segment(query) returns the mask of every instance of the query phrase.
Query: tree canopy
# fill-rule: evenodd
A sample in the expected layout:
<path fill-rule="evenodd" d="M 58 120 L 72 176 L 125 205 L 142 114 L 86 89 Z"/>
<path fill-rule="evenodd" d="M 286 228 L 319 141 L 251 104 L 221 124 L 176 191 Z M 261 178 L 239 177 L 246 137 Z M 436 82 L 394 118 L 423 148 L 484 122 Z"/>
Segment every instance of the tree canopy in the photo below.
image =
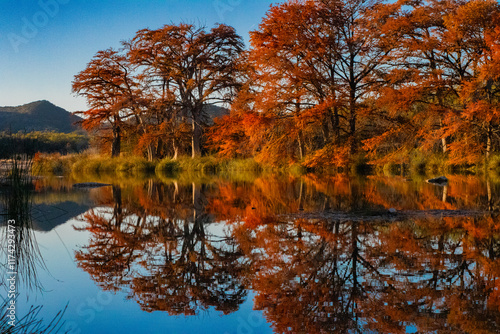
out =
<path fill-rule="evenodd" d="M 414 1 L 402 0 L 391 3 L 375 0 L 289 0 L 271 7 L 256 30 L 250 33 L 250 48 L 245 51 L 241 38 L 232 27 L 220 23 L 210 30 L 189 24 L 167 25 L 159 29 L 142 29 L 119 50 L 100 51 L 74 80 L 73 91 L 87 98 L 90 109 L 81 113 L 85 118 L 84 127 L 101 131 L 103 140 L 112 143 L 111 155 L 120 154 L 120 141 L 126 137 L 135 152 L 152 159 L 189 154 L 193 157 L 210 152 L 229 158 L 250 157 L 275 165 L 299 162 L 308 167 L 331 165 L 344 166 L 363 155 L 374 161 L 404 161 L 412 151 L 441 153 L 450 163 L 471 164 L 488 158 L 500 148 L 498 101 L 499 51 L 499 5 L 494 0 L 434 0 Z M 207 113 L 209 105 L 230 107 L 230 114 L 210 122 Z"/>

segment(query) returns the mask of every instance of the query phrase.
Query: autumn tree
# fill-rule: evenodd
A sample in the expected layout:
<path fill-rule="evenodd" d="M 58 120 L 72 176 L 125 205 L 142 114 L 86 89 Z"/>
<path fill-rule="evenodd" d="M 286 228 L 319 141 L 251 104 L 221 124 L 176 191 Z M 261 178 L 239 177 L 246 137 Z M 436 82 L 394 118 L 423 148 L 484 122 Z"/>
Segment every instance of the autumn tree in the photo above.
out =
<path fill-rule="evenodd" d="M 464 107 L 463 112 L 452 119 L 447 126 L 447 133 L 451 136 L 455 136 L 456 142 L 453 147 L 454 158 L 459 161 L 474 162 L 484 156 L 488 160 L 493 152 L 498 149 L 500 130 L 500 115 L 499 111 L 500 95 L 500 74 L 499 70 L 500 60 L 499 46 L 500 40 L 499 30 L 500 8 L 496 1 L 476 1 L 466 4 L 454 17 L 454 29 L 459 38 L 472 41 L 476 44 L 478 56 L 474 60 L 474 76 L 462 80 L 462 88 L 460 92 L 460 100 Z M 471 152 L 476 153 L 470 157 Z"/>
<path fill-rule="evenodd" d="M 338 21 L 337 12 L 327 11 L 320 13 L 318 6 L 313 1 L 301 2 L 292 1 L 271 7 L 258 30 L 251 33 L 251 49 L 249 53 L 249 60 L 253 66 L 254 102 L 254 109 L 261 113 L 264 125 L 269 126 L 263 137 L 262 154 L 267 159 L 285 160 L 287 156 L 297 156 L 301 161 L 305 156 L 306 152 L 321 148 L 330 141 L 330 123 L 335 99 L 337 86 L 332 76 L 335 65 L 332 49 L 335 44 L 330 34 L 325 34 L 325 23 L 328 30 Z M 306 146 L 306 139 L 311 143 Z M 252 124 L 257 127 L 259 122 Z M 321 13 L 324 16 L 321 22 Z"/>
<path fill-rule="evenodd" d="M 400 1 L 385 6 L 394 13 L 381 28 L 386 42 L 396 45 L 391 55 L 391 68 L 383 77 L 387 84 L 380 91 L 376 103 L 384 112 L 377 120 L 380 131 L 365 141 L 365 148 L 393 159 L 396 154 L 407 156 L 415 147 L 427 151 L 438 150 L 449 155 L 453 162 L 472 162 L 477 156 L 477 148 L 470 139 L 475 135 L 463 127 L 459 128 L 467 106 L 462 97 L 464 85 L 478 76 L 478 66 L 487 47 L 485 35 L 495 27 L 494 19 L 498 14 L 498 4 L 493 1 L 431 1 L 417 2 Z M 467 150 L 462 146 L 468 142 Z M 388 144 L 393 147 L 387 150 Z"/>
<path fill-rule="evenodd" d="M 236 80 L 236 61 L 243 48 L 241 37 L 237 35 L 233 28 L 222 24 L 218 25 L 207 32 L 204 27 L 198 28 L 189 24 L 168 25 L 156 30 L 145 29 L 138 32 L 130 42 L 125 43 L 131 62 L 141 67 L 145 74 L 154 85 L 162 98 L 172 98 L 176 114 L 170 118 L 174 126 L 179 119 L 184 120 L 191 119 L 191 144 L 193 157 L 201 155 L 202 135 L 206 105 L 230 102 L 235 88 L 239 85 Z M 176 151 L 178 146 L 174 137 L 173 144 Z"/>
<path fill-rule="evenodd" d="M 101 131 L 111 127 L 112 136 L 111 155 L 115 157 L 120 155 L 122 134 L 125 126 L 125 120 L 133 114 L 132 109 L 134 97 L 138 84 L 133 74 L 126 56 L 112 49 L 108 49 L 103 51 L 99 51 L 89 63 L 85 69 L 75 76 L 72 87 L 74 93 L 85 97 L 90 108 L 88 110 L 75 113 L 83 116 L 82 125 L 84 129 L 91 130 L 97 129 Z"/>
<path fill-rule="evenodd" d="M 377 82 L 375 74 L 383 68 L 389 47 L 381 43 L 376 27 L 379 23 L 368 21 L 378 6 L 377 1 L 288 1 L 283 4 L 272 6 L 257 30 L 251 33 L 251 47 L 248 58 L 251 65 L 250 83 L 253 87 L 253 99 L 248 100 L 249 109 L 265 121 L 252 124 L 254 128 L 260 127 L 262 141 L 259 150 L 263 160 L 291 156 L 291 161 L 304 159 L 308 153 L 310 164 L 335 163 L 337 159 L 345 161 L 359 148 L 360 132 L 359 114 L 364 102 Z M 262 124 L 266 124 L 267 129 L 262 130 Z"/>

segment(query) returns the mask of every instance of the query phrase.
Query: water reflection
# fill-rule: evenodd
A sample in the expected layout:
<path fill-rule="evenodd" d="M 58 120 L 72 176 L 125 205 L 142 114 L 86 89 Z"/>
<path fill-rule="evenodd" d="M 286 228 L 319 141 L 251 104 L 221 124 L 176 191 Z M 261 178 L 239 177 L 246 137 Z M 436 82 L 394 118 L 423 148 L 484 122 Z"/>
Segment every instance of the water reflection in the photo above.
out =
<path fill-rule="evenodd" d="M 98 206 L 79 217 L 93 237 L 76 254 L 77 263 L 105 290 L 124 290 L 146 311 L 162 310 L 172 314 L 192 315 L 212 307 L 226 314 L 236 311 L 246 298 L 250 289 L 256 294 L 254 308 L 262 311 L 276 333 L 372 332 L 376 333 L 435 332 L 465 333 L 470 332 L 500 333 L 500 219 L 496 214 L 499 186 L 473 177 L 452 176 L 448 187 L 437 187 L 426 183 L 395 178 L 372 177 L 363 181 L 339 176 L 324 178 L 268 177 L 249 182 L 214 181 L 208 185 L 173 182 L 167 184 L 150 181 L 139 187 L 114 187 L 100 190 Z M 409 214 L 400 219 L 390 219 L 389 208 L 411 213 L 432 209 L 458 211 L 456 217 L 441 217 Z M 372 212 L 387 214 L 387 219 L 367 220 Z M 303 213 L 314 213 L 314 218 L 304 218 Z M 345 213 L 340 220 L 338 212 Z"/>
<path fill-rule="evenodd" d="M 1 232 L 2 245 L 0 246 L 2 263 L 0 274 L 4 277 L 11 277 L 7 273 L 15 273 L 15 285 L 18 286 L 21 281 L 27 289 L 41 289 L 38 272 L 40 270 L 45 270 L 46 268 L 37 243 L 33 230 L 32 208 L 33 202 L 32 180 L 29 171 L 30 165 L 29 161 L 19 160 L 13 159 L 11 168 L 5 178 L 5 182 L 0 184 L 0 213 L 2 217 L 2 227 Z"/>
<path fill-rule="evenodd" d="M 248 265 L 243 258 L 243 254 L 231 236 L 224 233 L 220 226 L 210 229 L 214 219 L 205 210 L 206 200 L 203 187 L 195 184 L 180 187 L 176 184 L 166 185 L 150 182 L 143 188 L 135 188 L 133 193 L 123 196 L 120 187 L 114 186 L 107 198 L 103 196 L 102 206 L 91 210 L 82 216 L 86 230 L 92 232 L 92 239 L 76 255 L 79 266 L 91 274 L 92 278 L 105 289 L 110 290 L 126 289 L 129 293 L 129 298 L 136 300 L 143 310 L 150 311 L 162 310 L 174 315 L 181 314 L 191 315 L 202 309 L 212 306 L 226 314 L 238 309 L 247 294 L 244 282 L 244 272 L 248 270 Z"/>
<path fill-rule="evenodd" d="M 43 287 L 39 278 L 40 271 L 47 270 L 33 230 L 33 201 L 34 189 L 30 170 L 31 160 L 15 159 L 10 161 L 9 169 L 5 175 L 0 175 L 0 224 L 0 234 L 2 242 L 0 256 L 0 275 L 2 279 L 0 286 L 2 291 L 0 305 L 0 332 L 5 334 L 26 333 L 60 333 L 64 324 L 63 317 L 67 307 L 58 311 L 54 317 L 47 324 L 40 314 L 44 306 L 35 306 L 31 305 L 24 316 L 18 313 L 20 298 L 23 288 L 25 288 L 28 296 L 31 292 L 43 291 Z"/>

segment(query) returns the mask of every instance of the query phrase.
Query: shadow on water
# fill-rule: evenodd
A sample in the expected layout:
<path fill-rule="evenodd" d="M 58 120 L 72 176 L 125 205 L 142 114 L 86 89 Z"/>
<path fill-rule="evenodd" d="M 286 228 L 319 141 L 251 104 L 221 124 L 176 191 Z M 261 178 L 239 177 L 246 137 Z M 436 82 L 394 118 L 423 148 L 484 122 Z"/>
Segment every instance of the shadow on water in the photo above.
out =
<path fill-rule="evenodd" d="M 66 308 L 58 312 L 54 318 L 47 324 L 39 316 L 43 306 L 31 306 L 27 314 L 22 317 L 18 316 L 11 305 L 16 305 L 20 288 L 25 288 L 29 291 L 39 291 L 43 290 L 38 274 L 39 270 L 47 270 L 35 237 L 33 230 L 32 210 L 33 186 L 31 174 L 31 159 L 11 159 L 8 163 L 7 173 L 1 176 L 0 189 L 0 205 L 2 220 L 2 277 L 6 278 L 2 282 L 7 293 L 0 304 L 0 333 L 59 333 L 63 325 L 62 318 Z M 12 281 L 6 279 L 12 277 Z"/>
<path fill-rule="evenodd" d="M 423 183 L 409 182 L 400 179 L 373 177 L 361 181 L 340 176 L 323 178 L 308 176 L 303 178 L 287 177 L 265 177 L 250 182 L 221 180 L 208 184 L 149 181 L 139 186 L 104 188 L 100 190 L 98 205 L 79 217 L 83 226 L 76 228 L 90 232 L 89 242 L 75 253 L 79 267 L 87 271 L 103 290 L 123 290 L 146 311 L 165 311 L 171 314 L 193 315 L 212 307 L 224 314 L 236 312 L 252 290 L 255 294 L 254 309 L 260 311 L 276 333 L 404 333 L 409 332 L 500 333 L 500 218 L 493 207 L 500 192 L 498 186 L 472 177 L 450 177 L 450 185 L 446 189 Z M 366 213 L 386 211 L 391 208 L 408 213 L 394 221 L 378 217 L 375 221 Z M 464 212 L 453 216 L 410 214 L 430 209 Z M 346 214 L 341 219 L 332 219 L 338 211 Z M 310 219 L 303 213 L 315 213 Z M 481 215 L 466 215 L 472 211 Z"/>

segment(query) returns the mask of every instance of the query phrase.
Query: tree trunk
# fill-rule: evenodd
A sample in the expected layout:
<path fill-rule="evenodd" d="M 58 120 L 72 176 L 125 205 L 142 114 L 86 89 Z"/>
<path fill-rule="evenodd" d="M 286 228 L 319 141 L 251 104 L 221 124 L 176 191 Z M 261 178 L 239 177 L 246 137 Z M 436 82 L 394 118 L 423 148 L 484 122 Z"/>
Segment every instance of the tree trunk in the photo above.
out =
<path fill-rule="evenodd" d="M 353 154 L 355 153 L 357 148 L 357 144 L 355 140 L 356 128 L 356 105 L 355 107 L 356 100 L 355 95 L 356 93 L 355 88 L 351 88 L 350 94 L 350 98 L 349 102 L 350 104 L 349 126 L 350 148 L 350 153 Z"/>
<path fill-rule="evenodd" d="M 303 201 L 304 185 L 304 181 L 301 179 L 299 194 L 298 205 L 300 211 L 303 211 Z"/>
<path fill-rule="evenodd" d="M 202 131 L 200 121 L 200 115 L 197 113 L 193 113 L 192 126 L 193 133 L 192 134 L 192 158 L 199 157 L 201 156 L 201 141 Z"/>
<path fill-rule="evenodd" d="M 442 152 L 445 153 L 447 152 L 447 139 L 444 135 L 441 139 L 442 148 Z M 442 122 L 442 119 L 440 119 L 440 125 L 439 123 L 441 130 L 443 126 Z"/>
<path fill-rule="evenodd" d="M 492 146 L 492 137 L 493 133 L 492 132 L 492 128 L 491 124 L 488 125 L 487 134 L 486 153 L 486 159 L 488 163 L 491 154 Z"/>
<path fill-rule="evenodd" d="M 352 289 L 352 296 L 354 297 L 358 296 L 358 290 L 359 282 L 357 281 L 358 277 L 357 272 L 357 266 L 359 254 L 359 250 L 357 242 L 358 234 L 358 226 L 357 222 L 351 222 L 351 240 L 352 246 L 351 244 L 352 250 L 351 256 L 352 266 L 351 270 L 352 284 L 353 284 Z"/>
<path fill-rule="evenodd" d="M 121 152 L 121 140 L 120 127 L 114 127 L 113 130 L 113 134 L 112 149 L 111 156 L 114 157 L 119 157 Z"/>
<path fill-rule="evenodd" d="M 121 187 L 117 185 L 113 185 L 112 188 L 112 193 L 114 205 L 113 215 L 115 219 L 115 225 L 116 227 L 120 227 L 122 222 L 122 204 Z"/>
<path fill-rule="evenodd" d="M 442 202 L 445 203 L 447 202 L 448 189 L 448 185 L 445 185 L 443 188 Z"/>
<path fill-rule="evenodd" d="M 192 185 L 192 193 L 193 213 L 193 222 L 196 223 L 196 222 L 201 214 L 203 210 L 202 200 L 201 193 L 201 189 L 200 185 L 193 182 Z"/>
<path fill-rule="evenodd" d="M 323 144 L 324 146 L 328 144 L 330 140 L 330 131 L 328 123 L 328 118 L 325 118 L 322 123 L 323 140 Z"/>
<path fill-rule="evenodd" d="M 193 206 L 195 210 L 201 211 L 202 207 L 202 200 L 201 193 L 201 189 L 200 185 L 193 182 L 192 183 L 192 200 Z"/>
<path fill-rule="evenodd" d="M 299 130 L 298 137 L 298 141 L 299 155 L 299 159 L 302 161 L 304 157 L 305 153 L 305 149 L 304 144 L 302 130 Z"/>
<path fill-rule="evenodd" d="M 329 114 L 329 115 L 331 119 L 332 126 L 334 139 L 333 141 L 334 143 L 338 143 L 339 142 L 340 132 L 340 121 L 337 107 L 334 107 L 333 110 L 333 114 L 330 109 Z"/>
<path fill-rule="evenodd" d="M 177 203 L 177 198 L 179 194 L 179 189 L 178 182 L 176 181 L 174 181 L 174 187 L 173 202 L 176 203 Z"/>
<path fill-rule="evenodd" d="M 148 161 L 153 161 L 157 156 L 157 150 L 154 144 L 149 144 L 147 149 Z"/>
<path fill-rule="evenodd" d="M 493 199 L 492 194 L 491 183 L 488 177 L 487 182 L 487 191 L 488 207 L 488 211 L 493 211 Z"/>
<path fill-rule="evenodd" d="M 176 139 L 174 139 L 172 140 L 173 148 L 173 158 L 171 159 L 176 160 L 178 158 L 179 148 L 178 144 Z"/>

